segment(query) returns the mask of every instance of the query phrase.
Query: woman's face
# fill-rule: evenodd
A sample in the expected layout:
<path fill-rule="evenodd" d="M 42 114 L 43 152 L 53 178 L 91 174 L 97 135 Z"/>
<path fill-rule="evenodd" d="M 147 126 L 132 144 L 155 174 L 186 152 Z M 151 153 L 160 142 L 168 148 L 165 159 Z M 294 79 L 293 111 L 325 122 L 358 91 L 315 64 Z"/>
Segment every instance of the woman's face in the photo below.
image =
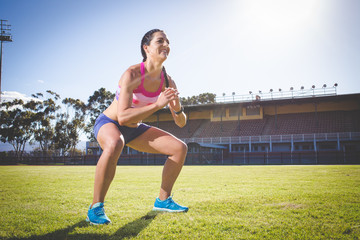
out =
<path fill-rule="evenodd" d="M 151 58 L 155 60 L 165 61 L 170 52 L 169 41 L 165 33 L 161 32 L 155 32 L 151 41 L 149 46 L 145 45 L 144 44 L 144 48 L 148 58 Z"/>

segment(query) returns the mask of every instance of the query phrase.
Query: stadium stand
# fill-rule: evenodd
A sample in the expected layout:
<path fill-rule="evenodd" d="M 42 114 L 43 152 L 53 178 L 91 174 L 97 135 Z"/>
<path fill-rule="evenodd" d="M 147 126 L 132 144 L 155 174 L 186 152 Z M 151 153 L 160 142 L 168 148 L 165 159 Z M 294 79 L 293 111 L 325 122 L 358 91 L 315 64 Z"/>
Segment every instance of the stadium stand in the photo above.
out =
<path fill-rule="evenodd" d="M 173 121 L 169 121 L 159 122 L 158 127 L 175 135 L 180 138 L 198 138 L 221 137 L 244 136 L 276 135 L 295 134 L 318 133 L 356 132 L 360 131 L 360 111 L 336 111 L 332 112 L 328 112 L 310 113 L 280 114 L 275 116 L 267 115 L 262 119 L 235 121 L 212 122 L 209 120 L 189 120 L 187 126 L 182 129 L 177 127 Z M 149 123 L 154 126 L 158 124 Z"/>
<path fill-rule="evenodd" d="M 188 164 L 309 164 L 360 163 L 360 94 L 350 94 L 348 95 L 336 95 L 316 97 L 312 96 L 299 99 L 294 98 L 257 100 L 258 101 L 220 103 L 190 106 L 185 107 L 186 114 L 190 117 L 186 126 L 182 129 L 176 126 L 170 114 L 168 109 L 162 109 L 154 116 L 147 118 L 144 122 L 169 132 L 189 144 Z M 149 155 L 145 157 L 141 154 L 125 149 L 123 164 L 130 164 L 138 162 L 149 161 L 155 164 L 162 164 L 167 159 L 163 156 L 158 159 L 156 155 Z"/>
<path fill-rule="evenodd" d="M 267 116 L 268 122 L 262 135 L 296 134 L 313 133 L 323 133 L 346 132 L 356 132 L 360 131 L 360 116 L 359 111 L 336 111 L 332 112 L 307 113 L 289 114 L 282 114 L 277 116 L 277 120 L 274 116 Z"/>

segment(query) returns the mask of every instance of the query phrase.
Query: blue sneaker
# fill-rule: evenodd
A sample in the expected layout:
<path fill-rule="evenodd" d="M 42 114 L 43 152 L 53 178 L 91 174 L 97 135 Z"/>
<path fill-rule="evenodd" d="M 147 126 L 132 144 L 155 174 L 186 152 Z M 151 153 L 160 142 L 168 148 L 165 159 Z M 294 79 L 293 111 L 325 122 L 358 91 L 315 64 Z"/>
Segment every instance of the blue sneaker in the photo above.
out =
<path fill-rule="evenodd" d="M 104 211 L 104 203 L 100 202 L 95 204 L 94 204 L 91 209 L 91 205 L 90 205 L 87 216 L 86 221 L 93 225 L 96 225 L 107 224 L 111 223 L 110 219 L 107 217 Z"/>
<path fill-rule="evenodd" d="M 162 201 L 158 198 L 156 198 L 156 200 L 154 204 L 153 211 L 157 211 L 174 212 L 186 212 L 188 211 L 188 207 L 185 207 L 178 204 L 172 199 L 172 196 L 171 196 L 166 199 L 167 200 Z"/>

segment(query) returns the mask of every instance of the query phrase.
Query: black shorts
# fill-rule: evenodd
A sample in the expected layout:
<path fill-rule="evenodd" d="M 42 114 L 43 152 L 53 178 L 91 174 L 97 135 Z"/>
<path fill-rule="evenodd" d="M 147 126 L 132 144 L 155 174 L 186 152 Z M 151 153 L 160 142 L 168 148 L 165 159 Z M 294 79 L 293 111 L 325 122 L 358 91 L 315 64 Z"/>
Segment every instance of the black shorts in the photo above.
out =
<path fill-rule="evenodd" d="M 123 136 L 125 140 L 125 144 L 126 144 L 133 140 L 142 134 L 150 128 L 152 127 L 148 125 L 143 123 L 142 123 L 135 128 L 128 127 L 126 126 L 122 126 L 117 122 L 103 114 L 101 114 L 96 120 L 94 127 L 94 130 L 95 138 L 97 138 L 98 133 L 100 129 L 103 125 L 107 123 L 111 123 L 115 124 Z"/>

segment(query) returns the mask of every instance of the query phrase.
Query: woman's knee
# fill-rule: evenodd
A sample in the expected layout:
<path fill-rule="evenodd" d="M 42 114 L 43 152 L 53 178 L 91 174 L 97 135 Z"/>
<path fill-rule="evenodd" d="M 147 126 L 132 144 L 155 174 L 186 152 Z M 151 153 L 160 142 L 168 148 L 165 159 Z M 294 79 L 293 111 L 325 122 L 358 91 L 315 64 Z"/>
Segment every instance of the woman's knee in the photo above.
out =
<path fill-rule="evenodd" d="M 121 153 L 124 147 L 124 142 L 121 138 L 117 138 L 115 139 L 107 139 L 103 145 L 103 152 L 106 152 L 112 155 L 119 156 Z"/>
<path fill-rule="evenodd" d="M 188 149 L 187 144 L 184 142 L 179 140 L 179 142 L 178 140 L 174 147 L 174 154 L 172 155 L 179 155 L 183 157 L 185 157 L 187 153 Z"/>
<path fill-rule="evenodd" d="M 188 147 L 186 143 L 184 142 L 182 142 L 182 152 L 186 155 L 188 151 Z"/>

